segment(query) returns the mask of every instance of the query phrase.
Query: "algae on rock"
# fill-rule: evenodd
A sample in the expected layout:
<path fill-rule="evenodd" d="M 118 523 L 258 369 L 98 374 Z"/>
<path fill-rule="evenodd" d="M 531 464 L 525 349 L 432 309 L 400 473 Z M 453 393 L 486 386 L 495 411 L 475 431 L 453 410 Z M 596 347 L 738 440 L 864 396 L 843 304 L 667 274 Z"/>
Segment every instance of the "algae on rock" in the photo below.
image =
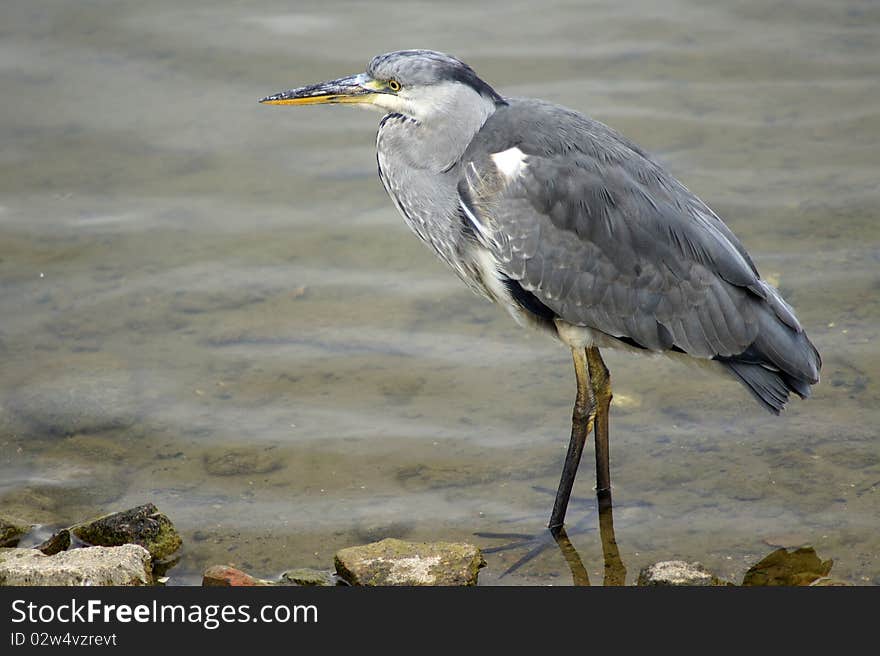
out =
<path fill-rule="evenodd" d="M 303 586 L 333 586 L 337 585 L 337 580 L 333 572 L 306 568 L 296 568 L 284 572 L 281 576 L 281 584 L 289 584 Z"/>
<path fill-rule="evenodd" d="M 136 544 L 145 547 L 150 553 L 153 559 L 160 560 L 167 558 L 181 546 L 182 541 L 176 529 L 168 517 L 158 511 L 154 504 L 149 503 L 131 509 L 103 516 L 70 528 L 71 533 L 79 539 L 91 545 L 106 546 L 116 546 L 124 544 Z"/>
<path fill-rule="evenodd" d="M 0 516 L 0 547 L 13 547 L 18 544 L 20 538 L 31 529 L 31 525 L 23 521 L 5 516 Z"/>

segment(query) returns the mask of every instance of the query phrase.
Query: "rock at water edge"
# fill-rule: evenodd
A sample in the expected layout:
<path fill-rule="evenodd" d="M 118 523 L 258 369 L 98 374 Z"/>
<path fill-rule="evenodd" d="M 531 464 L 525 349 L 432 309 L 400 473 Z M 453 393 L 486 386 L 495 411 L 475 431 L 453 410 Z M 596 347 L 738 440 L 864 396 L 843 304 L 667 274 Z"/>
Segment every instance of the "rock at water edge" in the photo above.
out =
<path fill-rule="evenodd" d="M 127 586 L 148 585 L 152 584 L 151 559 L 149 552 L 141 546 L 129 544 L 117 547 L 90 547 L 71 550 L 48 556 L 35 549 L 0 549 L 0 585 L 11 586 Z"/>
<path fill-rule="evenodd" d="M 71 533 L 88 544 L 100 546 L 116 546 L 124 544 L 137 544 L 147 548 L 154 560 L 162 560 L 174 553 L 183 544 L 180 536 L 168 517 L 158 511 L 154 504 L 148 503 L 131 509 L 111 514 L 71 527 Z"/>
<path fill-rule="evenodd" d="M 476 586 L 479 569 L 485 565 L 481 552 L 475 545 L 464 543 L 415 543 L 389 538 L 372 544 L 342 549 L 336 554 L 335 561 L 337 574 L 352 585 L 395 586 Z"/>
<path fill-rule="evenodd" d="M 697 562 L 690 563 L 683 561 L 662 561 L 649 566 L 642 569 L 639 575 L 637 585 L 642 586 L 710 586 L 727 585 L 727 583 L 708 572 L 702 564 Z"/>

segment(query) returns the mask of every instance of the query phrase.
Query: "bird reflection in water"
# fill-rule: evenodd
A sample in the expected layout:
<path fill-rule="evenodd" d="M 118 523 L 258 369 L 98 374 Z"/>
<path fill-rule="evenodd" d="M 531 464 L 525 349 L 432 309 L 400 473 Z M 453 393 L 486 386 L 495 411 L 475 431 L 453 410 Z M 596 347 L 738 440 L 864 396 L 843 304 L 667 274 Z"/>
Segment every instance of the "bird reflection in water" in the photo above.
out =
<path fill-rule="evenodd" d="M 783 547 L 774 551 L 749 568 L 739 586 L 797 586 L 820 585 L 850 585 L 830 576 L 834 560 L 823 560 L 810 545 L 806 545 L 788 549 Z M 504 571 L 500 579 L 515 572 L 547 551 L 556 546 L 569 568 L 574 586 L 592 586 L 587 568 L 564 527 L 560 527 L 554 530 L 550 529 L 537 535 L 529 535 L 514 533 L 480 532 L 475 535 L 486 538 L 511 540 L 507 544 L 481 549 L 487 554 L 504 552 L 523 548 L 527 549 L 526 553 Z M 615 536 L 612 507 L 610 503 L 599 504 L 598 511 L 599 534 L 602 546 L 604 566 L 603 586 L 626 586 L 627 569 L 621 558 Z M 572 535 L 592 531 L 597 513 L 594 508 L 570 527 Z M 582 507 L 589 503 L 586 499 L 571 499 Z M 735 585 L 719 579 L 714 585 Z M 538 491 L 553 492 L 542 488 L 534 488 Z"/>
<path fill-rule="evenodd" d="M 529 535 L 516 533 L 481 532 L 475 534 L 480 537 L 511 540 L 507 544 L 481 549 L 485 554 L 498 553 L 523 548 L 527 549 L 526 553 L 503 572 L 501 578 L 513 573 L 551 548 L 555 545 L 563 557 L 571 572 L 573 584 L 577 586 L 591 586 L 588 570 L 570 539 L 565 527 L 561 526 L 554 529 L 549 529 L 537 535 Z M 599 533 L 603 551 L 604 569 L 603 586 L 625 586 L 627 570 L 621 558 L 615 537 L 612 504 L 599 502 L 598 511 Z M 569 527 L 571 534 L 585 533 L 593 529 L 597 513 L 593 510 Z M 546 491 L 540 488 L 535 489 L 539 491 Z M 572 499 L 572 502 L 583 501 Z"/>

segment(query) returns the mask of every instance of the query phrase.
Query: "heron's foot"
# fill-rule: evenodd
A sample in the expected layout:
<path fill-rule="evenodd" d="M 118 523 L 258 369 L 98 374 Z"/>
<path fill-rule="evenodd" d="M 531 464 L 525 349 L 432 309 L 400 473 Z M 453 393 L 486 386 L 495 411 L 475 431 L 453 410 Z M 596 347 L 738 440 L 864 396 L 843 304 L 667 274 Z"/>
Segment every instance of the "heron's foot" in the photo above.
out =
<path fill-rule="evenodd" d="M 569 560 L 565 552 L 566 545 L 572 548 L 567 536 L 585 533 L 590 530 L 594 530 L 596 512 L 594 508 L 580 520 L 569 527 L 560 526 L 552 529 L 545 529 L 535 534 L 528 534 L 512 532 L 478 532 L 474 535 L 484 538 L 509 540 L 504 544 L 493 547 L 482 548 L 482 553 L 489 554 L 524 549 L 525 553 L 502 573 L 499 578 L 504 577 L 519 570 L 522 566 L 535 559 L 549 549 L 558 548 L 563 549 L 563 555 Z"/>

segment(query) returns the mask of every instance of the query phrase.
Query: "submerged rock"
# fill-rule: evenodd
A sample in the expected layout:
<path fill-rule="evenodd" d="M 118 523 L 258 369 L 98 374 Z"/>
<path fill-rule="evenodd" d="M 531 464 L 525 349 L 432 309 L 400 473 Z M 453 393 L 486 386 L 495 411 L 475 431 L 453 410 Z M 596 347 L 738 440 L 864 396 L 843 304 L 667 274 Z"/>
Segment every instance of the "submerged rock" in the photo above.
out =
<path fill-rule="evenodd" d="M 691 563 L 683 561 L 662 561 L 649 566 L 642 569 L 639 575 L 637 585 L 642 586 L 709 586 L 730 585 L 712 574 L 700 563 L 696 562 Z"/>
<path fill-rule="evenodd" d="M 328 571 L 317 570 L 306 568 L 298 568 L 284 572 L 281 576 L 281 584 L 291 584 L 303 586 L 334 586 L 338 583 L 335 573 Z"/>
<path fill-rule="evenodd" d="M 140 546 L 129 544 L 117 547 L 90 547 L 71 550 L 48 556 L 35 549 L 0 549 L 0 585 L 11 586 L 124 586 L 147 585 L 152 583 L 150 552 Z"/>
<path fill-rule="evenodd" d="M 0 547 L 13 547 L 17 545 L 21 537 L 31 529 L 32 525 L 26 522 L 13 518 L 4 516 L 0 516 Z"/>
<path fill-rule="evenodd" d="M 204 572 L 202 586 L 217 586 L 236 587 L 259 586 L 272 585 L 272 582 L 256 578 L 234 567 L 222 565 L 219 565 L 210 567 Z"/>
<path fill-rule="evenodd" d="M 415 543 L 389 538 L 372 544 L 343 549 L 337 552 L 335 559 L 336 570 L 340 577 L 352 585 L 391 586 L 399 585 L 412 586 L 476 586 L 479 569 L 486 564 L 478 547 L 465 543 Z"/>
<path fill-rule="evenodd" d="M 160 560 L 167 558 L 181 546 L 182 541 L 177 531 L 167 516 L 159 512 L 154 504 L 150 503 L 124 511 L 110 514 L 70 528 L 70 532 L 82 541 L 92 545 L 113 546 L 125 544 L 136 544 L 145 547 L 150 553 L 153 559 Z"/>
<path fill-rule="evenodd" d="M 265 449 L 243 448 L 235 448 L 222 451 L 209 453 L 204 456 L 204 465 L 207 473 L 217 476 L 251 475 L 269 473 L 282 468 L 283 464 L 278 458 L 277 454 Z"/>
<path fill-rule="evenodd" d="M 10 411 L 40 433 L 57 436 L 125 429 L 137 421 L 138 411 L 134 399 L 138 398 L 136 387 L 125 363 L 93 354 L 71 356 L 37 372 L 32 379 L 20 382 L 10 394 L 8 404 Z"/>

